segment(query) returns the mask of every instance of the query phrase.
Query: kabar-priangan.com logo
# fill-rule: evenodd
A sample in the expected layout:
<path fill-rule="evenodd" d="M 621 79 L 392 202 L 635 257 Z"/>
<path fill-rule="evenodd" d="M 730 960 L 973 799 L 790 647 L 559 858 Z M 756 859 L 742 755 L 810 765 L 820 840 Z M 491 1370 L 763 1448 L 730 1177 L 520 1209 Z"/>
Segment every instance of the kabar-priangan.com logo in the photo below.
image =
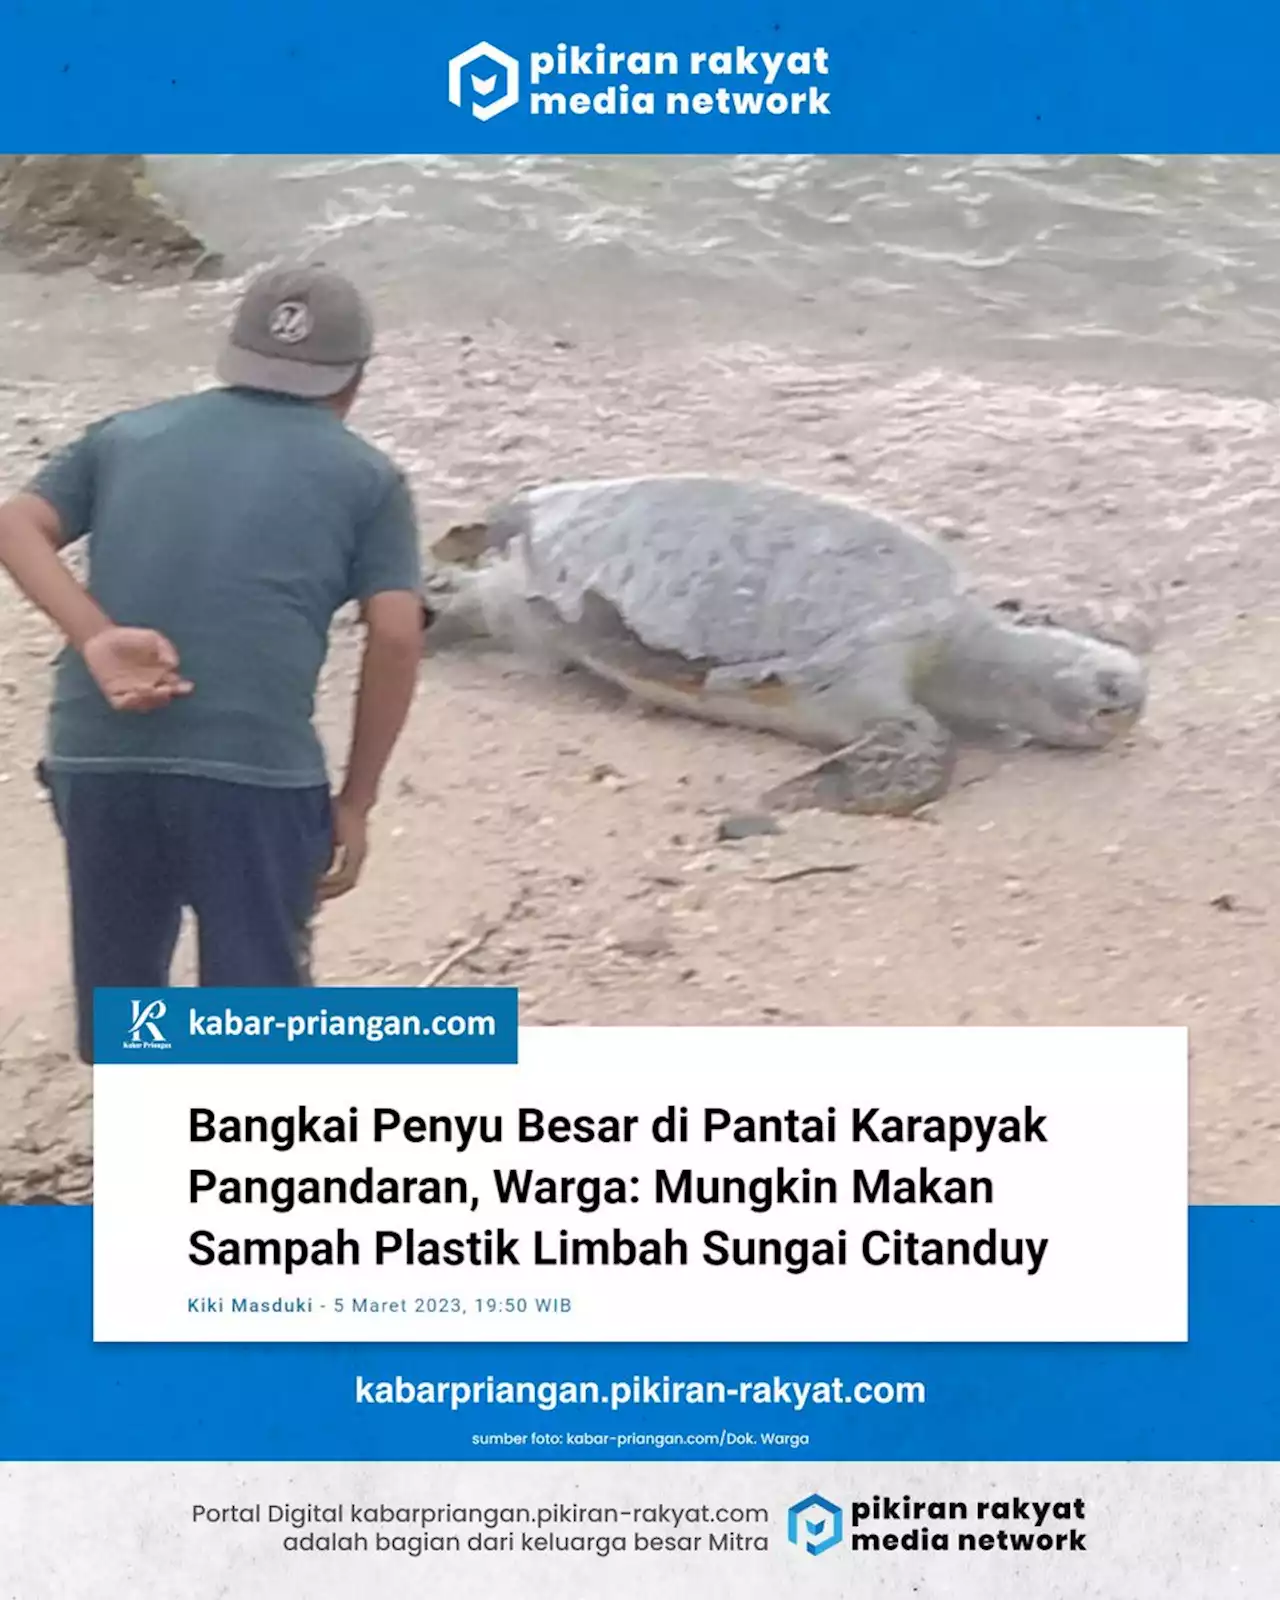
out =
<path fill-rule="evenodd" d="M 785 51 L 752 50 L 742 45 L 723 50 L 681 52 L 609 50 L 603 43 L 588 47 L 559 44 L 551 51 L 532 52 L 522 61 L 486 41 L 452 57 L 448 69 L 449 102 L 484 122 L 524 101 L 528 113 L 540 116 L 830 116 L 830 90 L 821 84 L 831 73 L 827 48 Z M 654 79 L 667 79 L 666 83 L 650 86 Z"/>
<path fill-rule="evenodd" d="M 163 1000 L 155 999 L 145 1002 L 135 998 L 130 1000 L 130 1015 L 122 1048 L 129 1050 L 149 1049 L 170 1050 L 171 1046 L 159 1024 L 166 1015 L 167 1007 Z"/>

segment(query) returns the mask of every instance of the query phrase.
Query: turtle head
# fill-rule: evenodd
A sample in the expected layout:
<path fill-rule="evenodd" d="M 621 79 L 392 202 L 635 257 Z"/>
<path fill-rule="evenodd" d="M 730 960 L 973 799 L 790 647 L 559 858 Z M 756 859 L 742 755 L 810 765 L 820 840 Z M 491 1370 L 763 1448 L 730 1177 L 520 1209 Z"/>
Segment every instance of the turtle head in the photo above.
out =
<path fill-rule="evenodd" d="M 1043 744 L 1079 748 L 1101 748 L 1130 731 L 1142 716 L 1147 700 L 1147 672 L 1139 656 L 1118 644 L 1058 628 L 1020 628 L 1026 660 L 1025 676 L 1014 675 L 1021 714 L 1010 720 L 1017 728 Z"/>
<path fill-rule="evenodd" d="M 958 631 L 920 692 L 921 701 L 944 720 L 980 729 L 1008 728 L 1041 744 L 1067 748 L 1101 748 L 1126 734 L 1145 711 L 1148 690 L 1147 671 L 1140 655 L 1121 644 L 1052 624 L 1031 625 L 990 615 Z"/>

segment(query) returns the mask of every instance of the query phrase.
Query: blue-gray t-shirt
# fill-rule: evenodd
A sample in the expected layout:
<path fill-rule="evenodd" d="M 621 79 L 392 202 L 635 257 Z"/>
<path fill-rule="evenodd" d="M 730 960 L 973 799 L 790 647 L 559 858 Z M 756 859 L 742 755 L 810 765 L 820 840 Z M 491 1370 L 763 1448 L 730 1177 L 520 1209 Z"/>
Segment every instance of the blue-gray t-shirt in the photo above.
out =
<path fill-rule="evenodd" d="M 244 390 L 216 389 L 107 418 L 55 456 L 27 487 L 59 512 L 66 545 L 86 537 L 90 592 L 116 624 L 154 628 L 172 640 L 194 692 L 152 713 L 112 711 L 74 649 L 58 658 L 46 764 L 65 771 L 150 771 L 194 775 L 273 787 L 307 787 L 327 783 L 326 759 L 312 723 L 316 688 L 336 610 L 384 591 L 420 590 L 421 558 L 413 497 L 390 459 L 351 432 L 328 407 Z"/>

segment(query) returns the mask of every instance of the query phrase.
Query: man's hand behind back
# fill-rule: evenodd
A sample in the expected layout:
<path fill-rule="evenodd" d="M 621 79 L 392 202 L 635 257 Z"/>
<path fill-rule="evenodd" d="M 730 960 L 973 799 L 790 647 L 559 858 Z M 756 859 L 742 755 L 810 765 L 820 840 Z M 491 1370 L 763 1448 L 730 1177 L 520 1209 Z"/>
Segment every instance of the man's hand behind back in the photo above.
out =
<path fill-rule="evenodd" d="M 180 675 L 178 652 L 165 636 L 151 629 L 110 625 L 91 636 L 83 645 L 81 653 L 87 667 L 112 709 L 128 712 L 148 712 L 165 706 L 192 691 L 193 685 Z"/>

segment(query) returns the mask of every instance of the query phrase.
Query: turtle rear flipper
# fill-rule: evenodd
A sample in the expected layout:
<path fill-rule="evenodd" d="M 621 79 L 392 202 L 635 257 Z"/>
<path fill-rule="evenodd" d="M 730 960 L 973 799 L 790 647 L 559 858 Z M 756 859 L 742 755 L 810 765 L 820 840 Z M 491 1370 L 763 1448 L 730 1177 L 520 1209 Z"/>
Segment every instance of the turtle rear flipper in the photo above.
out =
<path fill-rule="evenodd" d="M 482 522 L 451 527 L 430 548 L 430 553 L 434 560 L 443 564 L 468 568 L 477 566 L 491 546 L 488 525 Z"/>
<path fill-rule="evenodd" d="M 495 633 L 492 618 L 484 597 L 485 569 L 445 564 L 428 571 L 423 583 L 421 596 L 426 627 L 425 648 L 428 655 L 469 645 L 484 645 L 494 648 L 505 647 L 510 642 Z"/>
<path fill-rule="evenodd" d="M 556 638 L 561 626 L 557 618 L 545 615 L 536 597 L 530 597 L 527 573 L 520 561 L 499 555 L 470 568 L 455 564 L 441 564 L 428 573 L 423 585 L 423 605 L 433 615 L 424 640 L 428 655 L 465 647 L 519 656 L 529 668 L 558 674 L 567 664 Z"/>

